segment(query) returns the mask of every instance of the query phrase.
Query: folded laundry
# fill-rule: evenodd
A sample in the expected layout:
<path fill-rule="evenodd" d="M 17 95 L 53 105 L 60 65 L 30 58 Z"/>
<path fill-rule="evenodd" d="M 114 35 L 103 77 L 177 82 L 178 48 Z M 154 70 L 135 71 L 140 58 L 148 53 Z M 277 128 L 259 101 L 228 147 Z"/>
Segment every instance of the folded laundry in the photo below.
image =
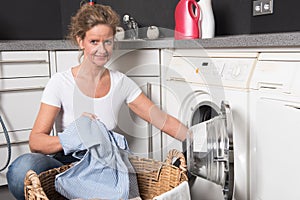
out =
<path fill-rule="evenodd" d="M 187 181 L 185 181 L 183 182 L 171 190 L 160 195 L 156 197 L 154 197 L 154 200 L 189 200 L 191 199 L 190 194 L 189 186 Z"/>
<path fill-rule="evenodd" d="M 80 156 L 82 157 L 80 161 L 74 164 L 71 168 L 56 176 L 55 187 L 58 192 L 69 199 L 93 199 L 97 198 L 104 199 L 129 199 L 139 197 L 138 185 L 135 172 L 128 158 L 129 150 L 127 142 L 124 136 L 111 131 L 108 131 L 103 123 L 97 119 L 91 119 L 85 116 L 81 116 L 68 126 L 64 132 L 58 134 L 61 143 L 65 153 L 69 153 L 73 152 L 73 155 L 77 157 Z M 82 153 L 85 148 L 86 152 L 82 155 Z"/>

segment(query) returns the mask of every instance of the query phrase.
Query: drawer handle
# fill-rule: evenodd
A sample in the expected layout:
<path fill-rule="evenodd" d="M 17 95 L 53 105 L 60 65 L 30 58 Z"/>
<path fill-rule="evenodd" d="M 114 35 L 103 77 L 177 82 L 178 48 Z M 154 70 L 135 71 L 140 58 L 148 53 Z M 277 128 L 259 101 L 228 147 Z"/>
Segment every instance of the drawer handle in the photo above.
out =
<path fill-rule="evenodd" d="M 43 87 L 34 87 L 22 88 L 18 88 L 4 89 L 1 90 L 0 88 L 0 92 L 11 92 L 20 91 L 24 91 L 39 90 L 43 90 L 44 89 L 44 85 Z"/>
<path fill-rule="evenodd" d="M 22 63 L 47 63 L 47 60 L 0 60 L 0 64 L 7 64 Z"/>
<path fill-rule="evenodd" d="M 186 81 L 185 78 L 179 77 L 170 77 L 170 78 L 166 80 L 168 81 L 181 81 L 185 82 Z"/>

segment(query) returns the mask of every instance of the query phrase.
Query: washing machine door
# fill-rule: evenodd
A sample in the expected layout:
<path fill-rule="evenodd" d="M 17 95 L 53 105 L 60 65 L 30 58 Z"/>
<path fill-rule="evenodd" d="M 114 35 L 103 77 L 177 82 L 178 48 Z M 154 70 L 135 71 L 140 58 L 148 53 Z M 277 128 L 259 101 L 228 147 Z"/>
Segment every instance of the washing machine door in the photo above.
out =
<path fill-rule="evenodd" d="M 197 177 L 200 177 L 216 184 L 222 187 L 224 199 L 232 199 L 234 180 L 234 159 L 233 138 L 232 119 L 230 107 L 227 102 L 223 101 L 221 104 L 221 110 L 219 114 L 211 119 L 194 125 L 189 128 L 189 134 L 187 138 L 187 162 L 190 173 Z"/>

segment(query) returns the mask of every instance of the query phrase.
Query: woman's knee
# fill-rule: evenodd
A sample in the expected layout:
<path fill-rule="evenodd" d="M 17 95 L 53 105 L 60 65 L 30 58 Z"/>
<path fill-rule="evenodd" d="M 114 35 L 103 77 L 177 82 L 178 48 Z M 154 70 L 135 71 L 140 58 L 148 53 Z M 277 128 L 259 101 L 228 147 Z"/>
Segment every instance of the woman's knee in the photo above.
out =
<path fill-rule="evenodd" d="M 6 176 L 8 184 L 8 187 L 11 193 L 18 199 L 24 199 L 23 193 L 24 181 L 25 176 L 28 170 L 33 168 L 36 163 L 36 162 L 33 161 L 36 159 L 38 160 L 42 155 L 27 153 L 29 154 L 24 154 L 15 159 L 8 168 L 8 170 Z"/>
<path fill-rule="evenodd" d="M 43 154 L 37 153 L 28 153 L 22 155 L 15 159 L 9 167 L 6 175 L 9 189 L 12 194 L 18 199 L 24 199 L 23 190 L 24 185 L 24 181 L 26 174 L 30 169 L 34 171 L 38 174 L 49 169 L 61 166 L 63 164 L 62 163 L 53 158 Z"/>
<path fill-rule="evenodd" d="M 32 162 L 32 157 L 39 157 L 39 156 L 30 153 L 24 154 L 15 159 L 8 168 L 7 175 L 8 182 L 11 177 L 15 177 L 19 175 L 19 174 L 23 174 L 26 170 L 27 173 L 28 169 L 31 169 L 35 164 L 35 162 Z"/>
<path fill-rule="evenodd" d="M 7 176 L 10 176 L 12 173 L 15 177 L 18 174 L 22 174 L 24 177 L 28 170 L 33 170 L 38 174 L 43 171 L 47 170 L 51 168 L 58 167 L 62 165 L 62 163 L 53 158 L 43 154 L 39 153 L 28 153 L 20 156 L 12 162 L 8 169 Z"/>

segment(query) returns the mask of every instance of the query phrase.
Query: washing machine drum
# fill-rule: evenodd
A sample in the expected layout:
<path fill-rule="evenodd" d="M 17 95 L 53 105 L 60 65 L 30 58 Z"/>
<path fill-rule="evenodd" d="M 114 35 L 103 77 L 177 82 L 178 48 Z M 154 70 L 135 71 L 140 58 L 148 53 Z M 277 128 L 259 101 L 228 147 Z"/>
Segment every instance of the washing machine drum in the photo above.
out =
<path fill-rule="evenodd" d="M 193 116 L 193 123 L 188 132 L 187 143 L 187 159 L 188 169 L 190 173 L 196 176 L 201 177 L 222 186 L 223 189 L 224 199 L 232 199 L 234 181 L 233 144 L 232 133 L 231 112 L 228 103 L 222 101 L 220 112 L 217 114 L 215 110 L 209 111 L 211 117 L 210 119 L 204 118 L 202 116 L 198 117 Z M 195 123 L 197 118 L 204 121 L 199 121 L 199 123 Z M 199 115 L 196 110 L 196 115 Z"/>

